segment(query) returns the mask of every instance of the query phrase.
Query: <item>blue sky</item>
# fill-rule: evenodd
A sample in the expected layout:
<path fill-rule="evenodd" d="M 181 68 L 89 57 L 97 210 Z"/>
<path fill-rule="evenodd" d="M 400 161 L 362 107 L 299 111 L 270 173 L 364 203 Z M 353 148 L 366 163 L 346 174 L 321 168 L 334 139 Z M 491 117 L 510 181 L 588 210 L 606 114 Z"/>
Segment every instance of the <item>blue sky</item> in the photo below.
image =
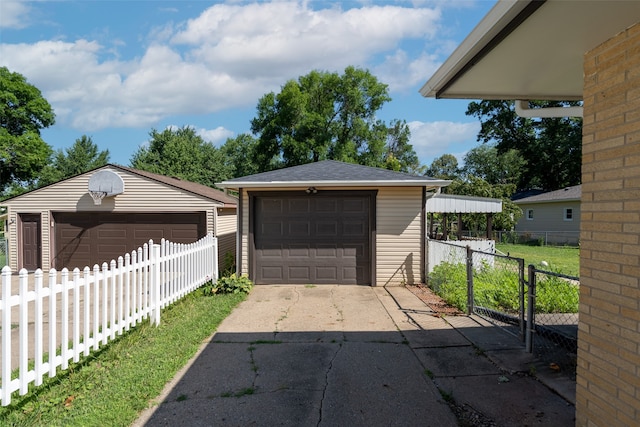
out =
<path fill-rule="evenodd" d="M 43 139 L 57 150 L 69 147 L 83 135 L 90 136 L 100 149 L 110 149 L 111 162 L 128 166 L 133 153 L 148 141 L 150 129 L 162 130 L 169 126 L 192 126 L 206 140 L 220 146 L 227 138 L 248 132 L 259 98 L 270 91 L 278 92 L 283 83 L 316 69 L 340 73 L 349 65 L 367 69 L 388 86 L 392 99 L 379 113 L 379 118 L 388 122 L 394 119 L 406 120 L 412 131 L 412 143 L 422 163 L 427 165 L 446 152 L 461 158 L 466 151 L 477 145 L 478 119 L 464 115 L 469 101 L 424 99 L 417 91 L 496 2 L 492 0 L 336 1 L 163 1 L 153 0 L 113 1 L 25 1 L 1 0 L 0 5 L 0 64 L 25 76 L 29 82 L 39 88 L 56 112 L 56 124 L 42 132 Z"/>

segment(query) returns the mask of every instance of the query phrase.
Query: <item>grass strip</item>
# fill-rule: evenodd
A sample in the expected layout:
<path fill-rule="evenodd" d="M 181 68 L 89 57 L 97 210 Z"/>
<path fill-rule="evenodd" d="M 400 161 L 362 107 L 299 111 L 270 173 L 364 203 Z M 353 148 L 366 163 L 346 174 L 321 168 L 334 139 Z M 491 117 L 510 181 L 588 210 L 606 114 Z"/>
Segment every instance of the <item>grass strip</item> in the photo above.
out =
<path fill-rule="evenodd" d="M 579 276 L 580 254 L 580 250 L 578 247 L 564 246 L 534 246 L 518 244 L 496 244 L 496 249 L 513 257 L 522 258 L 525 260 L 525 268 L 530 264 L 534 264 L 538 268 L 573 276 Z M 541 261 L 547 262 L 548 267 L 541 267 Z"/>
<path fill-rule="evenodd" d="M 27 395 L 14 397 L 10 406 L 0 408 L 0 425 L 7 426 L 128 426 L 135 420 L 140 412 L 148 406 L 150 400 L 158 396 L 167 382 L 185 365 L 196 352 L 203 341 L 213 333 L 221 321 L 245 298 L 247 294 L 223 294 L 205 297 L 202 292 L 196 291 L 163 311 L 160 325 L 156 327 L 145 322 L 99 351 L 70 366 L 68 370 L 60 373 L 57 377 L 48 380 L 39 388 L 31 387 Z"/>

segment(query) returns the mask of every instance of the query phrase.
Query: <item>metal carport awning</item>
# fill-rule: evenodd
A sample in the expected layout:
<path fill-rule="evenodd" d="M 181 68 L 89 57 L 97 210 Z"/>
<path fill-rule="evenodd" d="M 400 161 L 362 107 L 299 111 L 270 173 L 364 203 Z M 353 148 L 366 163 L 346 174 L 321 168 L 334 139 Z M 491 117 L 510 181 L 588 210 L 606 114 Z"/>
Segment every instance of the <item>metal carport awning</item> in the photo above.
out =
<path fill-rule="evenodd" d="M 461 224 L 461 217 L 463 213 L 487 213 L 487 238 L 490 238 L 492 231 L 492 214 L 502 212 L 502 200 L 500 199 L 458 195 L 453 195 L 438 193 L 427 193 L 427 199 L 425 208 L 430 217 L 429 224 L 429 238 L 434 238 L 438 236 L 433 230 L 433 213 L 439 213 L 444 215 L 443 234 L 444 237 L 448 236 L 447 214 L 457 214 L 458 218 L 458 224 Z M 461 227 L 458 225 L 458 239 L 462 239 L 461 232 Z"/>

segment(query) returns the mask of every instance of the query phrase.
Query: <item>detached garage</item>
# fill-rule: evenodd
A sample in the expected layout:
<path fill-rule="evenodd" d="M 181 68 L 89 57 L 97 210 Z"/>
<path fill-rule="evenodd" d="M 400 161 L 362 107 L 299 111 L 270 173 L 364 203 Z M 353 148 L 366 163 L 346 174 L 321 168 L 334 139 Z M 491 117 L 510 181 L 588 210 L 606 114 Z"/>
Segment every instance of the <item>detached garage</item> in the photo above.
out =
<path fill-rule="evenodd" d="M 108 165 L 103 167 L 59 182 L 2 202 L 7 208 L 7 235 L 9 243 L 9 266 L 13 269 L 82 268 L 109 261 L 138 248 L 151 239 L 158 241 L 163 238 L 176 243 L 191 243 L 211 233 L 219 238 L 219 266 L 224 269 L 224 257 L 235 253 L 236 221 L 236 199 L 210 187 L 169 177 L 115 165 Z"/>
<path fill-rule="evenodd" d="M 247 274 L 257 284 L 356 284 L 376 286 L 410 284 L 424 281 L 425 237 L 425 204 L 427 191 L 435 191 L 451 182 L 358 165 L 334 161 L 322 161 L 225 181 L 219 184 L 223 188 L 238 190 L 240 196 L 238 222 L 239 246 L 237 265 L 239 274 Z"/>

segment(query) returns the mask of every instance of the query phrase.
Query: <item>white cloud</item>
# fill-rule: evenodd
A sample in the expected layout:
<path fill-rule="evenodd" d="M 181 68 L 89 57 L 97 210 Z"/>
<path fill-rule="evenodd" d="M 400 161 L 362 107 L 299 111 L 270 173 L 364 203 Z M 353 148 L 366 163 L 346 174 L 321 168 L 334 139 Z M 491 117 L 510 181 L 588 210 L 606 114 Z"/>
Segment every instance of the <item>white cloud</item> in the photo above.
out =
<path fill-rule="evenodd" d="M 29 24 L 29 18 L 30 8 L 24 1 L 10 0 L 3 0 L 0 4 L 0 28 L 4 28 L 19 29 L 27 27 Z"/>
<path fill-rule="evenodd" d="M 436 35 L 441 17 L 439 9 L 370 5 L 346 10 L 334 5 L 317 10 L 308 8 L 306 2 L 276 2 L 270 3 L 215 4 L 193 19 L 181 24 L 166 23 L 158 25 L 148 35 L 154 39 L 137 57 L 122 58 L 112 54 L 113 50 L 92 40 L 60 41 L 41 41 L 30 44 L 0 44 L 3 65 L 22 74 L 39 89 L 56 110 L 57 122 L 85 132 L 112 127 L 149 127 L 164 118 L 176 115 L 215 113 L 226 109 L 254 105 L 263 94 L 276 90 L 289 79 L 303 75 L 314 69 L 342 71 L 348 64 L 376 70 L 381 81 L 389 83 L 392 90 L 401 90 L 422 81 L 437 66 L 435 57 L 426 52 L 412 56 L 401 46 L 408 40 L 419 41 L 421 48 Z M 2 18 L 7 22 L 23 13 L 26 6 L 21 3 L 3 1 Z M 386 57 L 384 64 L 376 67 L 375 60 Z M 121 33 L 112 37 L 123 44 Z"/>
<path fill-rule="evenodd" d="M 436 55 L 431 55 L 425 52 L 418 57 L 412 60 L 406 52 L 402 50 L 397 50 L 394 54 L 386 57 L 384 62 L 373 69 L 372 72 L 379 80 L 388 84 L 391 92 L 398 91 L 405 91 L 410 88 L 413 89 L 415 85 L 425 81 L 425 77 L 433 74 L 441 64 Z"/>
<path fill-rule="evenodd" d="M 429 165 L 433 159 L 439 157 L 444 154 L 453 154 L 460 162 L 468 150 L 477 144 L 476 139 L 478 133 L 480 129 L 480 123 L 476 122 L 465 123 L 444 121 L 428 122 L 413 121 L 408 123 L 411 133 L 411 138 L 410 142 L 421 160 L 423 164 Z"/>
<path fill-rule="evenodd" d="M 197 134 L 203 138 L 206 141 L 210 142 L 215 145 L 218 146 L 224 143 L 229 138 L 233 137 L 235 134 L 234 132 L 223 127 L 221 126 L 214 129 L 205 129 L 201 128 L 196 130 Z"/>

